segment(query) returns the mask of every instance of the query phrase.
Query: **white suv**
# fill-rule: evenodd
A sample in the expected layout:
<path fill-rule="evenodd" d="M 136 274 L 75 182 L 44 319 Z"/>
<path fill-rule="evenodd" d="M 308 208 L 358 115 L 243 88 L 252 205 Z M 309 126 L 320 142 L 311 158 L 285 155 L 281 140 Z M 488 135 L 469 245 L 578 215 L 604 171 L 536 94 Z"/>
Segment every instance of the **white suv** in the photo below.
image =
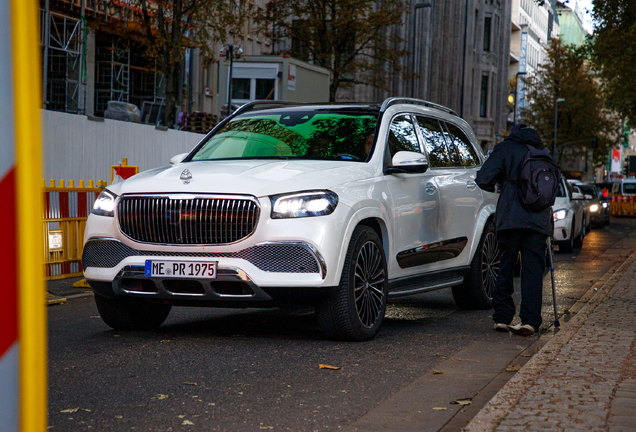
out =
<path fill-rule="evenodd" d="M 107 325 L 117 329 L 151 329 L 163 324 L 172 305 L 227 307 L 263 307 L 291 303 L 315 304 L 319 323 L 329 337 L 345 340 L 369 340 L 377 334 L 384 317 L 387 299 L 451 287 L 458 306 L 468 309 L 490 309 L 499 260 L 493 221 L 497 195 L 481 191 L 473 180 L 484 158 L 471 127 L 449 109 L 421 100 L 390 98 L 381 105 L 357 104 L 303 105 L 288 103 L 253 103 L 243 106 L 209 133 L 189 154 L 174 156 L 172 165 L 143 172 L 121 183 L 110 185 L 99 197 L 87 222 L 82 262 L 85 276 L 95 293 L 98 310 Z"/>

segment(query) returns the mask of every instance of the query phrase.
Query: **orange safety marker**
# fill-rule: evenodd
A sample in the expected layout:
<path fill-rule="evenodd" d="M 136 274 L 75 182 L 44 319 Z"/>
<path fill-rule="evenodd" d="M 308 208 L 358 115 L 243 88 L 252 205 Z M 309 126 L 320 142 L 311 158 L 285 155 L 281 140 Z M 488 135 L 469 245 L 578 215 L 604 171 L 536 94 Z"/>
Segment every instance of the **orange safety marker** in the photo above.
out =
<path fill-rule="evenodd" d="M 38 20 L 39 2 L 32 0 L 0 0 L 0 114 L 0 200 L 1 204 L 0 221 L 6 227 L 3 247 L 0 251 L 0 259 L 3 264 L 3 282 L 0 286 L 0 428 L 3 432 L 26 431 L 47 431 L 46 309 L 45 309 L 41 231 L 42 202 L 33 191 L 40 191 L 42 171 L 40 108 L 42 104 Z"/>
<path fill-rule="evenodd" d="M 115 177 L 119 177 L 123 180 L 127 179 L 135 175 L 139 172 L 139 166 L 132 166 L 128 165 L 127 158 L 123 158 L 119 165 L 111 165 L 111 180 L 110 185 L 114 182 Z"/>

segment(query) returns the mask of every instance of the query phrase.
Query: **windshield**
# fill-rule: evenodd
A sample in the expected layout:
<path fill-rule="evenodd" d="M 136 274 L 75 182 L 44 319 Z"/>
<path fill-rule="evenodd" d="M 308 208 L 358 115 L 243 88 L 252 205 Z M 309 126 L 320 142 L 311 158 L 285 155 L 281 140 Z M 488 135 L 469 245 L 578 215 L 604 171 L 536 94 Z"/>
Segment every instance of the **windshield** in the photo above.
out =
<path fill-rule="evenodd" d="M 623 183 L 623 194 L 636 194 L 636 183 Z"/>
<path fill-rule="evenodd" d="M 269 110 L 265 112 L 254 112 L 236 117 L 226 124 L 205 142 L 192 157 L 191 161 L 234 159 L 287 159 L 294 158 L 331 160 L 366 161 L 370 153 L 378 115 L 370 111 L 359 111 L 331 109 L 306 109 L 304 110 Z"/>
<path fill-rule="evenodd" d="M 589 195 L 590 195 L 594 198 L 598 197 L 597 196 L 597 194 L 596 187 L 588 185 L 579 185 L 579 187 L 582 193 Z"/>

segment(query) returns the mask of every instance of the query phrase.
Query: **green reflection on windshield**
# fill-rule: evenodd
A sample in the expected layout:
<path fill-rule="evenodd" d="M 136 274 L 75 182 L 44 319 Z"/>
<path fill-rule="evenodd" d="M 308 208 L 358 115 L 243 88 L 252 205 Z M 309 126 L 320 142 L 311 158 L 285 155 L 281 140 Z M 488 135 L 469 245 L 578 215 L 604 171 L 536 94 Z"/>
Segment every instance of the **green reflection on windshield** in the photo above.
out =
<path fill-rule="evenodd" d="M 299 158 L 312 159 L 366 161 L 370 149 L 377 120 L 374 115 L 349 113 L 320 112 L 313 111 L 242 116 L 233 119 L 214 135 L 197 151 L 191 160 L 209 160 L 255 158 Z"/>

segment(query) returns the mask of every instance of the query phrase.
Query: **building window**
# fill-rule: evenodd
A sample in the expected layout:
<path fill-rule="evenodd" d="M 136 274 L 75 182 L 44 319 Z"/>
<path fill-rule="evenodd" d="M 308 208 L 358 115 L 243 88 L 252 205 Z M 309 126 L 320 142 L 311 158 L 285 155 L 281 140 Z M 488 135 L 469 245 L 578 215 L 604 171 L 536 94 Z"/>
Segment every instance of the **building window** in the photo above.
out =
<path fill-rule="evenodd" d="M 480 117 L 484 118 L 487 117 L 488 97 L 488 86 L 489 76 L 486 71 L 482 76 L 481 80 L 480 97 Z"/>
<path fill-rule="evenodd" d="M 490 17 L 485 17 L 484 23 L 483 44 L 483 51 L 487 52 L 490 51 L 491 41 L 491 24 L 492 18 Z"/>

